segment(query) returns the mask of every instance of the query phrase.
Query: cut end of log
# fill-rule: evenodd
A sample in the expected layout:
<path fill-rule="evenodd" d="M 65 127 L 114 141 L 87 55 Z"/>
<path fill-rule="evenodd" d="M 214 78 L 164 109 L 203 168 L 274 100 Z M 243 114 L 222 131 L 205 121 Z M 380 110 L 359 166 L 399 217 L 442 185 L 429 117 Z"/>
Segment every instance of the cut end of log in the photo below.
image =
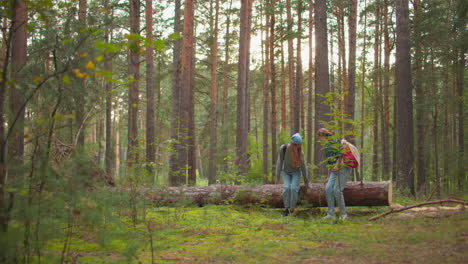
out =
<path fill-rule="evenodd" d="M 392 181 L 387 181 L 388 183 L 388 188 L 387 186 L 388 190 L 387 189 L 388 196 L 388 204 L 389 206 L 392 205 L 393 190 L 393 186 Z"/>

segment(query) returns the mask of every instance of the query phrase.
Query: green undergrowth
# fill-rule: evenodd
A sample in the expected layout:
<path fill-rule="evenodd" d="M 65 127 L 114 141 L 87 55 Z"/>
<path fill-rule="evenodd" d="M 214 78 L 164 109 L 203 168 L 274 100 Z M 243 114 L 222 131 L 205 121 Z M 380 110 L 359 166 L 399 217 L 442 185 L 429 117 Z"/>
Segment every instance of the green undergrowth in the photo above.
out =
<path fill-rule="evenodd" d="M 156 263 L 468 263 L 468 218 L 466 213 L 444 218 L 423 218 L 411 220 L 398 220 L 394 218 L 384 218 L 370 222 L 366 219 L 389 209 L 385 207 L 352 207 L 348 209 L 349 220 L 341 221 L 321 220 L 325 208 L 301 208 L 296 217 L 281 217 L 279 209 L 255 207 L 240 207 L 231 205 L 213 206 L 209 205 L 204 207 L 147 207 L 144 214 L 140 211 L 140 218 L 136 226 L 123 210 L 117 210 L 105 218 L 86 225 L 80 225 L 80 219 L 75 220 L 65 258 L 70 263 L 151 263 L 152 259 Z M 64 237 L 49 240 L 43 249 L 42 263 L 56 263 L 61 261 L 64 242 Z"/>

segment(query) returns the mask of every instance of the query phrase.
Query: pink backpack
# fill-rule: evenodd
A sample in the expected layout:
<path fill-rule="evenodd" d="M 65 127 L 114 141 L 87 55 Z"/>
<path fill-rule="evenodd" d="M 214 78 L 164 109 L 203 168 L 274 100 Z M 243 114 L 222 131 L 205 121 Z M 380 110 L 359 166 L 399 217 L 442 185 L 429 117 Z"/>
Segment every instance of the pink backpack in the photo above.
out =
<path fill-rule="evenodd" d="M 344 154 L 343 159 L 344 164 L 352 168 L 356 168 L 360 165 L 359 164 L 360 155 L 358 150 L 354 145 L 343 139 L 341 142 L 345 150 Z"/>

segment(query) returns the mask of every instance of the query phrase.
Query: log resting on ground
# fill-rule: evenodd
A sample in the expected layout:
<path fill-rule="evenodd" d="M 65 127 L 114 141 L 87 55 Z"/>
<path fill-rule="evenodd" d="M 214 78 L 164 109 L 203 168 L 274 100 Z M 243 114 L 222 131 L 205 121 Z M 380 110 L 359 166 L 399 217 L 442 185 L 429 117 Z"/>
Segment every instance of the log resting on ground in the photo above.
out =
<path fill-rule="evenodd" d="M 224 204 L 233 203 L 243 205 L 252 204 L 256 204 L 279 208 L 283 207 L 282 190 L 283 184 L 267 184 L 263 185 L 248 186 L 246 185 L 222 185 L 200 186 L 167 187 L 154 190 L 154 189 L 147 194 L 156 206 L 177 205 L 194 203 L 199 205 L 214 204 Z M 388 181 L 384 182 L 362 182 L 348 182 L 343 192 L 344 194 L 346 206 L 389 206 L 392 202 L 392 183 Z M 304 206 L 309 206 L 313 207 L 322 206 L 327 206 L 325 195 L 325 183 L 311 183 L 306 193 L 306 185 L 300 185 L 299 198 L 298 203 Z"/>

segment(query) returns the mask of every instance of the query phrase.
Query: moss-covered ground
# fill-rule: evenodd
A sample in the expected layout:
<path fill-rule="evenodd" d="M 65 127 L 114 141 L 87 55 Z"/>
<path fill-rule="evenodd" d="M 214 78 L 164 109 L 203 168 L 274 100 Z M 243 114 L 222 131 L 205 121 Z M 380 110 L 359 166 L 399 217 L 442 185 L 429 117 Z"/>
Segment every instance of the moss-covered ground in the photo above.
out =
<path fill-rule="evenodd" d="M 389 217 L 370 222 L 366 219 L 387 210 L 387 207 L 373 208 L 362 207 L 348 208 L 349 219 L 345 221 L 321 220 L 325 208 L 301 209 L 296 217 L 282 217 L 279 209 L 255 207 L 240 207 L 232 205 L 221 206 L 189 207 L 157 207 L 147 208 L 144 218 L 140 212 L 138 225 L 133 225 L 130 216 L 124 212 L 115 212 L 115 218 L 104 221 L 97 225 L 77 225 L 70 234 L 70 241 L 64 261 L 71 263 L 152 263 L 234 263 L 468 263 L 468 215 L 464 213 L 444 218 L 418 218 L 407 220 Z M 42 250 L 42 263 L 60 263 L 65 238 L 49 240 Z"/>

